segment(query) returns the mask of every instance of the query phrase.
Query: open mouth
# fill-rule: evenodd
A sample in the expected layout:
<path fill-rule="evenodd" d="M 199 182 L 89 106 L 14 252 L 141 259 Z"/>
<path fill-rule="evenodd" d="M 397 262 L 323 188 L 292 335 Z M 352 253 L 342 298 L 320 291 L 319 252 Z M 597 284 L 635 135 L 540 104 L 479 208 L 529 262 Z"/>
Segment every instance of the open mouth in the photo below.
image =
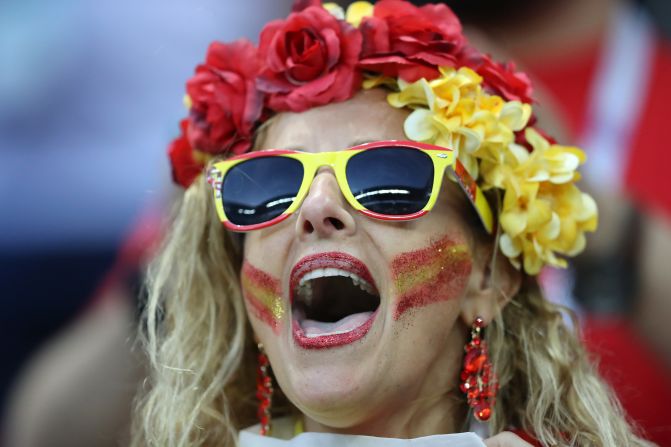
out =
<path fill-rule="evenodd" d="M 318 254 L 304 258 L 292 269 L 291 282 L 293 328 L 294 339 L 302 347 L 310 349 L 333 347 L 351 343 L 365 336 L 372 324 L 380 304 L 380 295 L 368 270 L 362 262 L 347 254 L 335 252 Z"/>

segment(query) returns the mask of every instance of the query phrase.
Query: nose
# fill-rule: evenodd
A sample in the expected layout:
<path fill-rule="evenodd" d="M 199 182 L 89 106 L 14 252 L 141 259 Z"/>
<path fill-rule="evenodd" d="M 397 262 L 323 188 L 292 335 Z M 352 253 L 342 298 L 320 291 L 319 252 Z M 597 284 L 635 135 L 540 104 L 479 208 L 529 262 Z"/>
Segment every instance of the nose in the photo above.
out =
<path fill-rule="evenodd" d="M 327 238 L 339 235 L 345 236 L 352 235 L 356 229 L 355 219 L 352 214 L 353 210 L 346 201 L 340 190 L 333 172 L 330 168 L 322 167 L 313 180 L 309 191 L 300 208 L 296 225 L 296 233 L 300 240 L 306 240 L 311 237 Z"/>

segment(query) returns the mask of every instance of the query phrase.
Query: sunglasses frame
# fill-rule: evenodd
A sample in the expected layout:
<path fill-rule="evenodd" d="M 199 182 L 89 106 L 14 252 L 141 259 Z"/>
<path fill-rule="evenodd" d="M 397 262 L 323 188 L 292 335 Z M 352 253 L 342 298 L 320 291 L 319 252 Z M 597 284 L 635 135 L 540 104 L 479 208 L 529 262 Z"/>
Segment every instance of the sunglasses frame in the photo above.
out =
<path fill-rule="evenodd" d="M 490 207 L 481 190 L 451 149 L 418 142 L 395 140 L 385 140 L 358 145 L 341 151 L 315 153 L 281 149 L 270 149 L 246 153 L 213 163 L 208 171 L 207 180 L 213 189 L 215 205 L 219 219 L 227 229 L 237 232 L 245 232 L 265 228 L 279 223 L 298 210 L 308 193 L 315 176 L 321 167 L 328 166 L 332 168 L 341 192 L 350 206 L 357 211 L 372 218 L 391 221 L 404 221 L 418 218 L 428 213 L 436 203 L 446 169 L 450 169 L 468 198 L 475 208 L 487 232 L 491 234 L 493 230 L 493 215 Z M 414 213 L 403 215 L 389 215 L 373 212 L 362 206 L 354 197 L 349 187 L 346 176 L 346 168 L 348 160 L 363 151 L 393 147 L 419 150 L 429 156 L 433 163 L 434 169 L 433 185 L 429 199 L 423 209 Z M 256 157 L 279 156 L 298 160 L 303 166 L 303 179 L 295 198 L 289 207 L 278 216 L 268 221 L 250 225 L 238 225 L 231 222 L 225 214 L 221 190 L 223 180 L 230 169 L 242 162 Z"/>

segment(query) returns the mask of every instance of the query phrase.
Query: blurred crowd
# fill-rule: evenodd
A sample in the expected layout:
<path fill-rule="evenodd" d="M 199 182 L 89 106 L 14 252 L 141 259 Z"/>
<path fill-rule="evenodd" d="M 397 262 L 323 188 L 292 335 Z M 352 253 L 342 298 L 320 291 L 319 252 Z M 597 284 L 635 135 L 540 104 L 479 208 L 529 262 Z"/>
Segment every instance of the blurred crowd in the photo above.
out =
<path fill-rule="evenodd" d="M 128 431 L 130 401 L 141 381 L 143 363 L 131 347 L 141 287 L 141 269 L 155 243 L 172 194 L 165 146 L 177 133 L 177 123 L 183 115 L 184 84 L 212 41 L 255 36 L 267 20 L 287 14 L 292 0 L 157 0 L 113 2 L 6 0 L 0 4 L 0 200 L 0 332 L 3 337 L 0 376 L 1 437 L 9 446 L 116 445 L 119 434 Z M 578 311 L 586 342 L 632 418 L 660 445 L 671 445 L 671 423 L 659 403 L 671 399 L 671 279 L 671 186 L 666 169 L 671 160 L 665 137 L 671 93 L 671 46 L 664 32 L 671 28 L 671 8 L 666 1 L 582 0 L 448 0 L 473 37 L 498 58 L 513 59 L 535 81 L 542 111 L 561 140 L 583 146 L 589 158 L 583 181 L 600 205 L 600 229 L 589 242 L 590 249 L 567 271 L 547 270 L 542 279 L 548 295 Z"/>

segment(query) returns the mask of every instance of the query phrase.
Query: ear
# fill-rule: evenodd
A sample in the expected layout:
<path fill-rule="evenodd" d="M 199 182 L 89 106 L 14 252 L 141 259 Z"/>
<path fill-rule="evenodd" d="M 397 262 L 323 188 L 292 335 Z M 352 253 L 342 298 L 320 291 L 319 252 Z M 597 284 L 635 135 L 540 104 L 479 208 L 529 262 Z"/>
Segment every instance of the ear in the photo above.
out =
<path fill-rule="evenodd" d="M 462 301 L 461 312 L 461 318 L 467 326 L 471 326 L 476 317 L 481 317 L 487 326 L 520 289 L 522 278 L 522 273 L 513 267 L 506 256 L 502 254 L 492 242 L 476 240 L 473 249 L 473 266 L 467 287 L 466 296 Z"/>

